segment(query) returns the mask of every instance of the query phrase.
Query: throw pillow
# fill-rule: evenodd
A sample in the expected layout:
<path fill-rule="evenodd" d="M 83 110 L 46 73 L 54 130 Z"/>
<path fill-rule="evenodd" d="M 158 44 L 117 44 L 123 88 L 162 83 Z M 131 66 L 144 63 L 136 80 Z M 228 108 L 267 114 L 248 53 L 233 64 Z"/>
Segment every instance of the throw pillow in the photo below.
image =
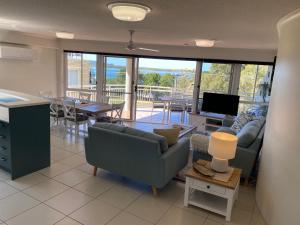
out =
<path fill-rule="evenodd" d="M 167 141 L 169 147 L 170 146 L 176 144 L 178 139 L 181 128 L 177 128 L 179 127 L 175 128 L 161 129 L 154 129 L 153 132 L 157 134 L 165 137 Z"/>
<path fill-rule="evenodd" d="M 231 127 L 231 128 L 235 133 L 236 131 L 236 134 L 240 132 L 240 131 L 243 127 L 245 125 L 249 122 L 253 120 L 253 116 L 251 114 L 243 112 L 239 113 Z"/>
<path fill-rule="evenodd" d="M 250 146 L 255 140 L 255 139 L 259 133 L 263 124 L 258 120 L 254 120 L 246 124 L 242 129 L 237 136 L 238 138 L 238 146 L 244 147 L 246 148 Z"/>

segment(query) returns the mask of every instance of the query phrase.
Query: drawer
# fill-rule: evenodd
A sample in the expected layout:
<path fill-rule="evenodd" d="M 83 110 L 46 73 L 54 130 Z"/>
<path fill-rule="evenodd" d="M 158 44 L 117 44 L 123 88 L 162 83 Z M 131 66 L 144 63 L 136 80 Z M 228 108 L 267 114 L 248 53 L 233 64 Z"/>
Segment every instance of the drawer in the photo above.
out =
<path fill-rule="evenodd" d="M 0 146 L 7 146 L 9 142 L 9 137 L 8 132 L 6 132 L 2 131 L 2 133 L 0 130 Z"/>
<path fill-rule="evenodd" d="M 8 156 L 10 151 L 8 146 L 4 144 L 0 144 L 0 155 L 7 156 Z"/>
<path fill-rule="evenodd" d="M 8 157 L 9 156 L 7 156 L 0 154 L 0 167 L 3 167 L 9 170 L 10 170 L 10 161 Z"/>
<path fill-rule="evenodd" d="M 0 132 L 7 132 L 9 129 L 9 124 L 4 122 L 0 121 Z"/>
<path fill-rule="evenodd" d="M 218 185 L 212 184 L 205 182 L 197 180 L 193 180 L 192 183 L 192 184 L 195 188 L 200 189 L 206 192 L 209 192 L 221 194 L 225 194 L 226 192 L 226 188 Z"/>

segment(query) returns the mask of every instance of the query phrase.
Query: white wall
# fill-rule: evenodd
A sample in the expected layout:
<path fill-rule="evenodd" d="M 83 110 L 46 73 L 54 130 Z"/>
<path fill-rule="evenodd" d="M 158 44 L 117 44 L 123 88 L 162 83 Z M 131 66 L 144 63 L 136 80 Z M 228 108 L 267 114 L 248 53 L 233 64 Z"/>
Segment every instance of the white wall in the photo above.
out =
<path fill-rule="evenodd" d="M 256 198 L 260 209 L 264 217 L 269 225 L 300 225 L 300 196 L 299 192 L 300 188 L 300 129 L 300 62 L 300 9 L 281 20 L 278 25 L 279 37 L 278 57 L 273 86 L 270 105 L 270 110 L 268 115 L 264 143 L 262 150 L 262 156 L 260 166 Z"/>
<path fill-rule="evenodd" d="M 41 38 L 32 37 L 15 32 L 0 31 L 0 42 L 12 42 L 20 44 L 25 44 L 36 50 L 36 55 L 34 61 L 8 60 L 0 59 L 0 88 L 23 92 L 29 94 L 38 95 L 39 91 L 52 91 L 52 93 L 56 95 L 57 91 L 57 50 L 55 46 L 56 43 L 52 40 L 49 40 Z"/>

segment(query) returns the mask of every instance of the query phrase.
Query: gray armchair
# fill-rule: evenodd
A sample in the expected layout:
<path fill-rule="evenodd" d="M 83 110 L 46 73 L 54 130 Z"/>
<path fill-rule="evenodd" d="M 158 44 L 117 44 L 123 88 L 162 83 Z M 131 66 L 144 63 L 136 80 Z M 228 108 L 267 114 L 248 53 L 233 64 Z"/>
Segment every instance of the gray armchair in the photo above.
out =
<path fill-rule="evenodd" d="M 179 171 L 185 167 L 188 161 L 189 147 L 189 138 L 181 138 L 178 143 L 167 149 L 165 149 L 164 137 L 154 134 L 114 124 L 100 123 L 88 128 L 88 136 L 85 140 L 85 149 L 87 162 L 95 167 L 94 174 L 96 176 L 97 168 L 101 168 L 136 180 L 152 186 L 153 193 L 156 194 L 156 188 L 163 188 Z"/>
<path fill-rule="evenodd" d="M 246 183 L 251 175 L 258 157 L 262 145 L 264 133 L 265 121 L 260 121 L 256 120 L 258 121 L 253 121 L 244 126 L 241 131 L 237 134 L 238 140 L 236 154 L 235 158 L 229 161 L 229 165 L 242 169 L 242 177 L 246 178 Z M 207 153 L 199 151 L 193 151 L 193 161 L 197 161 L 199 159 L 207 160 L 210 161 L 212 157 Z M 218 131 L 231 133 L 229 129 L 223 127 L 216 131 Z"/>

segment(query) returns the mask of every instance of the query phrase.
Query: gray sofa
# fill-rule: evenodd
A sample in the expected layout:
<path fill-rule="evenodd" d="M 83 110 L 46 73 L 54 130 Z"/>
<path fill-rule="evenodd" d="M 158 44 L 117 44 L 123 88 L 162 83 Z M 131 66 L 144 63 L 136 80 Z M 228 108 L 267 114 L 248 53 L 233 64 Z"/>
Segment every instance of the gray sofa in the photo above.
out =
<path fill-rule="evenodd" d="M 242 169 L 242 177 L 248 180 L 252 172 L 259 154 L 262 144 L 265 126 L 265 122 L 264 118 L 259 120 L 254 120 L 249 122 L 242 128 L 240 132 L 236 134 L 238 138 L 238 142 L 237 147 L 236 154 L 235 158 L 229 161 L 229 165 Z M 211 160 L 211 156 L 209 154 L 198 151 L 193 151 L 193 161 L 200 159 Z M 229 127 L 232 124 L 228 123 L 228 127 L 221 127 L 217 131 L 225 132 L 233 134 L 233 131 Z"/>
<path fill-rule="evenodd" d="M 153 192 L 156 192 L 156 188 L 161 188 L 165 186 L 180 170 L 184 168 L 188 161 L 189 147 L 189 138 L 182 138 L 174 145 L 168 148 L 166 140 L 164 137 L 154 134 L 131 128 L 118 125 L 102 123 L 97 124 L 88 128 L 88 136 L 85 140 L 85 149 L 87 162 L 97 168 L 101 168 L 144 183 L 152 186 Z"/>

